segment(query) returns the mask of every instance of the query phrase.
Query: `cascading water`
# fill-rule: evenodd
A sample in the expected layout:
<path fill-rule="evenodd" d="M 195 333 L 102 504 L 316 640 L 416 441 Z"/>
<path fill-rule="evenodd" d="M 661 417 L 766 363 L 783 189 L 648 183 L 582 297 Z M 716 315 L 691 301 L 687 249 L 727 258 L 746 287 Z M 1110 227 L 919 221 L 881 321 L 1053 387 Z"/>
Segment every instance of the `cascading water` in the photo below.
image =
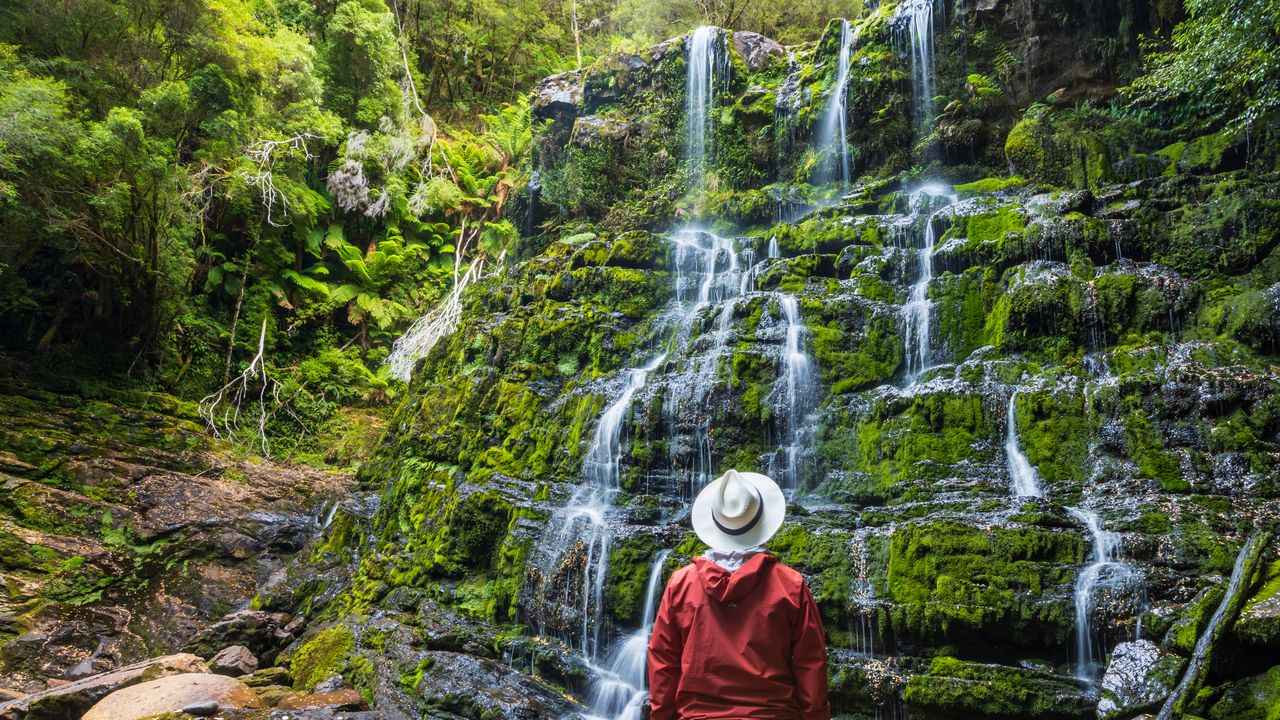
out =
<path fill-rule="evenodd" d="M 661 589 L 664 565 L 671 551 L 662 549 L 654 558 L 647 582 L 641 627 L 625 638 L 612 654 L 607 668 L 597 668 L 597 675 L 592 687 L 589 703 L 593 717 L 621 720 L 640 720 L 647 697 L 646 661 L 648 640 L 654 621 Z"/>
<path fill-rule="evenodd" d="M 915 382 L 922 374 L 932 366 L 931 325 L 932 304 L 928 298 L 928 291 L 933 278 L 933 258 L 936 241 L 936 230 L 934 224 L 937 215 L 956 201 L 957 196 L 949 192 L 948 188 L 938 185 L 927 185 L 909 194 L 910 221 L 913 227 L 922 213 L 925 217 L 921 234 L 921 247 L 917 256 L 917 270 L 916 279 L 910 288 L 905 311 L 907 324 L 904 347 L 907 363 L 907 375 L 911 383 Z"/>
<path fill-rule="evenodd" d="M 783 445 L 770 461 L 769 474 L 785 488 L 798 489 L 802 486 L 799 461 L 802 450 L 810 445 L 813 423 L 810 417 L 815 395 L 815 369 L 813 361 L 803 350 L 803 338 L 807 331 L 800 318 L 798 302 L 794 296 L 779 292 L 776 297 L 784 319 L 786 339 L 782 355 L 783 374 L 776 386 L 773 395 L 780 396 L 775 403 L 781 410 Z"/>
<path fill-rule="evenodd" d="M 904 28 L 909 39 L 912 74 L 913 104 L 921 136 L 930 133 L 934 115 L 933 104 L 934 55 L 934 19 L 935 7 L 934 0 L 907 0 L 900 6 L 896 20 L 900 29 Z"/>
<path fill-rule="evenodd" d="M 836 63 L 836 75 L 830 91 L 827 107 L 815 138 L 816 149 L 820 157 L 825 158 L 819 169 L 819 183 L 839 182 L 842 189 L 847 187 L 850 181 L 850 166 L 847 133 L 847 98 L 849 72 L 852 49 L 857 37 L 849 21 L 842 18 L 840 47 Z"/>
<path fill-rule="evenodd" d="M 1021 449 L 1017 430 L 1016 411 L 1017 390 L 1010 394 L 1007 410 L 1005 450 L 1012 491 L 1015 497 L 1044 497 L 1037 472 Z"/>
<path fill-rule="evenodd" d="M 744 263 L 733 240 L 699 230 L 685 230 L 673 234 L 676 250 L 677 294 L 681 317 L 676 343 L 685 347 L 676 376 L 667 385 L 668 392 L 663 404 L 664 420 L 671 437 L 669 445 L 671 465 L 677 476 L 682 476 L 690 498 L 708 482 L 713 471 L 710 431 L 711 412 L 707 404 L 717 381 L 717 372 L 732 332 L 733 311 L 737 300 L 749 284 L 749 256 Z M 691 337 L 700 324 L 708 325 L 695 337 Z M 697 282 L 695 293 L 689 286 L 695 277 Z"/>
<path fill-rule="evenodd" d="M 580 544 L 585 553 L 581 579 L 579 648 L 585 658 L 594 661 L 599 651 L 604 582 L 607 574 L 611 533 L 607 515 L 619 486 L 619 471 L 622 426 L 636 394 L 644 385 L 649 374 L 663 362 L 665 355 L 659 355 L 643 367 L 625 371 L 626 383 L 620 395 L 606 408 L 597 424 L 583 469 L 589 481 L 577 491 L 567 506 L 561 511 L 560 530 L 550 547 L 561 549 L 551 557 L 556 564 L 562 561 L 567 550 Z M 545 569 L 550 575 L 554 570 L 550 567 Z"/>
<path fill-rule="evenodd" d="M 710 134 L 709 119 L 713 118 L 717 75 L 723 78 L 728 74 L 728 54 L 724 46 L 724 38 L 722 29 L 712 26 L 700 26 L 689 36 L 687 57 L 685 143 L 686 165 L 691 187 L 701 187 L 704 182 L 708 161 L 714 153 L 714 141 Z"/>
<path fill-rule="evenodd" d="M 1137 618 L 1145 604 L 1145 584 L 1139 571 L 1121 560 L 1119 553 L 1119 535 L 1103 529 L 1098 514 L 1093 510 L 1071 507 L 1067 511 L 1083 523 L 1090 534 L 1093 550 L 1090 563 L 1084 568 L 1077 579 L 1074 591 L 1076 627 L 1075 640 L 1076 674 L 1082 680 L 1097 681 L 1105 664 L 1108 650 L 1104 635 L 1095 625 L 1094 618 L 1100 592 L 1119 598 L 1127 595 L 1139 602 L 1132 609 Z M 1132 639 L 1138 639 L 1142 628 L 1136 624 Z"/>

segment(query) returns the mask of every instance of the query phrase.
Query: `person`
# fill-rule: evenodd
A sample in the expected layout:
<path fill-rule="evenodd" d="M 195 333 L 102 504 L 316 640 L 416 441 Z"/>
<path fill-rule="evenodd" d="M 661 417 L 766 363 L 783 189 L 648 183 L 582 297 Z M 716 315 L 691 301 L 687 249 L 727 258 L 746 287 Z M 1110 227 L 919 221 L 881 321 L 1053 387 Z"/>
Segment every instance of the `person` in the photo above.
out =
<path fill-rule="evenodd" d="M 673 574 L 665 588 L 647 649 L 651 720 L 711 720 L 716 719 L 829 720 L 825 640 L 818 608 L 802 574 L 780 562 L 762 547 L 782 526 L 787 503 L 779 486 L 766 475 L 730 470 L 703 489 L 694 502 L 690 518 L 696 534 L 710 549 Z"/>

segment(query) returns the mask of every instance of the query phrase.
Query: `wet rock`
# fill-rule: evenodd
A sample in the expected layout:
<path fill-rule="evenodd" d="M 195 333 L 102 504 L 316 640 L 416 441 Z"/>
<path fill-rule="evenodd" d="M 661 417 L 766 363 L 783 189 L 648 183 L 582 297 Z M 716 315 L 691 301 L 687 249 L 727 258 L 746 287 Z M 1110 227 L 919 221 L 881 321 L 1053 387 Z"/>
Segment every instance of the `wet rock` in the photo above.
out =
<path fill-rule="evenodd" d="M 1167 697 L 1176 683 L 1186 661 L 1149 641 L 1121 642 L 1114 650 L 1102 681 L 1102 696 L 1098 706 L 1098 717 L 1102 720 L 1110 720 L 1153 709 Z"/>
<path fill-rule="evenodd" d="M 195 655 L 182 653 L 152 659 L 117 669 L 110 672 L 71 682 L 37 693 L 0 703 L 0 718 L 22 717 L 26 720 L 57 720 L 64 717 L 77 717 L 103 698 L 119 690 L 147 681 L 182 674 L 207 673 L 208 669 L 203 660 Z"/>
<path fill-rule="evenodd" d="M 285 697 L 277 705 L 278 710 L 292 710 L 328 708 L 346 710 L 359 710 L 367 708 L 359 691 L 349 688 L 337 690 Z"/>
<path fill-rule="evenodd" d="M 80 720 L 132 720 L 166 712 L 180 711 L 189 706 L 197 705 L 206 707 L 212 702 L 218 710 L 239 709 L 260 709 L 265 706 L 251 688 L 234 679 L 219 675 L 203 673 L 195 673 L 167 677 L 121 689 L 105 697 L 86 712 Z"/>
<path fill-rule="evenodd" d="M 225 648 L 218 652 L 209 662 L 210 672 L 235 677 L 252 674 L 257 670 L 258 660 L 248 648 L 241 645 L 233 645 Z"/>
<path fill-rule="evenodd" d="M 953 717 L 1014 718 L 1078 718 L 1087 714 L 1093 703 L 1084 687 L 1057 676 L 1005 666 L 966 662 L 942 656 L 933 660 L 927 673 L 911 677 L 907 682 L 903 697 L 910 707 Z"/>
<path fill-rule="evenodd" d="M 732 36 L 733 47 L 752 72 L 763 69 L 776 60 L 785 57 L 786 52 L 784 47 L 776 41 L 761 34 L 749 31 L 735 31 Z"/>
<path fill-rule="evenodd" d="M 427 703 L 440 710 L 465 717 L 560 717 L 579 709 L 570 701 L 531 679 L 499 662 L 470 655 L 447 652 L 430 652 L 425 655 L 431 662 L 414 691 Z"/>
<path fill-rule="evenodd" d="M 219 649 L 234 645 L 242 646 L 263 661 L 270 663 L 281 648 L 294 639 L 297 628 L 291 625 L 294 619 L 286 613 L 275 613 L 258 610 L 242 610 L 227 615 L 220 621 L 200 632 L 184 649 L 206 657 L 214 656 Z"/>

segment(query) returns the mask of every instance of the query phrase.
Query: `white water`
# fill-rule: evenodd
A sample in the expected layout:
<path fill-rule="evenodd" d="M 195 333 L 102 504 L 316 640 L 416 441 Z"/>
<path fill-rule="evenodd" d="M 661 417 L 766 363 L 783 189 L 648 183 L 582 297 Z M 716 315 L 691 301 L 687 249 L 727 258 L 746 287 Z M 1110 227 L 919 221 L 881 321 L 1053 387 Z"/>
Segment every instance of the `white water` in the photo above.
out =
<path fill-rule="evenodd" d="M 719 28 L 711 26 L 700 26 L 691 33 L 688 40 L 686 91 L 686 112 L 685 145 L 687 169 L 692 187 L 702 187 L 708 162 L 709 149 L 713 151 L 713 145 L 709 141 L 709 131 L 708 120 L 714 117 L 714 99 L 716 75 L 728 72 L 724 62 L 728 58 L 722 47 L 723 35 Z"/>
<path fill-rule="evenodd" d="M 841 41 L 837 61 L 835 81 L 831 88 L 827 107 L 815 137 L 817 153 L 823 158 L 820 171 L 820 181 L 828 183 L 838 181 L 843 189 L 848 186 L 850 179 L 850 167 L 847 134 L 847 93 L 851 51 L 857 37 L 848 20 L 841 19 Z"/>
<path fill-rule="evenodd" d="M 718 369 L 733 332 L 732 321 L 736 301 L 749 286 L 751 258 L 741 256 L 733 240 L 693 228 L 673 233 L 672 238 L 676 245 L 676 265 L 679 326 L 675 341 L 684 350 L 676 376 L 667 385 L 667 394 L 663 404 L 664 418 L 670 437 L 671 466 L 677 475 L 683 475 L 690 499 L 709 481 L 714 470 L 710 434 L 713 409 L 709 407 L 710 397 L 717 384 Z M 690 287 L 696 281 L 696 293 Z M 695 328 L 702 331 L 694 337 Z"/>
<path fill-rule="evenodd" d="M 1119 535 L 1102 529 L 1101 520 L 1095 511 L 1069 506 L 1068 512 L 1082 522 L 1090 533 L 1093 551 L 1090 560 L 1077 579 L 1074 591 L 1076 624 L 1075 639 L 1076 674 L 1082 680 L 1097 682 L 1105 666 L 1109 649 L 1104 641 L 1106 634 L 1094 626 L 1093 619 L 1100 591 L 1103 597 L 1119 597 L 1130 595 L 1140 599 L 1140 606 L 1133 611 L 1139 616 L 1132 639 L 1139 639 L 1141 635 L 1140 612 L 1145 603 L 1145 581 L 1140 571 L 1124 562 L 1120 555 Z"/>
<path fill-rule="evenodd" d="M 782 445 L 770 462 L 769 473 L 784 488 L 794 489 L 800 487 L 799 457 L 803 449 L 811 445 L 809 436 L 812 426 L 810 415 L 814 405 L 816 381 L 814 361 L 803 351 L 803 340 L 807 331 L 800 318 L 796 297 L 783 293 L 777 293 L 776 297 L 784 318 L 786 338 L 782 356 L 783 374 L 773 394 L 781 396 L 776 405 L 780 406 L 782 423 Z M 776 457 L 781 454 L 781 461 Z"/>
<path fill-rule="evenodd" d="M 563 553 L 580 541 L 586 553 L 581 580 L 579 650 L 588 661 L 595 659 L 600 649 L 600 620 L 603 614 L 603 593 L 612 534 L 606 516 L 619 486 L 622 426 L 636 394 L 644 385 L 649 375 L 666 357 L 660 354 L 643 367 L 625 371 L 626 383 L 622 392 L 604 411 L 596 427 L 583 469 L 590 481 L 580 488 L 562 512 L 561 528 L 553 546 L 559 550 L 555 558 L 557 562 L 563 558 Z"/>
<path fill-rule="evenodd" d="M 944 208 L 956 202 L 957 196 L 941 185 L 926 185 L 912 192 L 909 197 L 912 226 L 916 223 L 921 214 L 925 214 L 924 225 L 921 234 L 921 247 L 917 255 L 917 270 L 916 279 L 909 291 L 908 301 L 904 308 L 907 322 L 904 347 L 907 363 L 907 376 L 912 384 L 932 366 L 931 324 L 932 304 L 928 297 L 928 291 L 933 279 L 933 258 L 936 242 L 935 218 Z"/>
<path fill-rule="evenodd" d="M 647 687 L 646 666 L 648 642 L 662 588 L 661 583 L 665 561 L 672 551 L 663 549 L 654 558 L 646 587 L 641 627 L 626 637 L 612 653 L 607 668 L 595 668 L 596 676 L 592 686 L 589 704 L 593 717 L 623 720 L 640 720 L 642 709 L 647 701 Z"/>
<path fill-rule="evenodd" d="M 1010 396 L 1008 404 L 1005 449 L 1012 490 L 1015 497 L 1032 497 L 1043 498 L 1044 494 L 1036 471 L 1020 447 L 1017 429 L 1015 408 L 1018 391 L 1015 390 Z"/>
<path fill-rule="evenodd" d="M 934 116 L 933 100 L 934 58 L 934 0 L 906 0 L 898 11 L 898 17 L 906 27 L 909 35 L 914 106 L 918 123 L 922 136 L 930 131 Z"/>

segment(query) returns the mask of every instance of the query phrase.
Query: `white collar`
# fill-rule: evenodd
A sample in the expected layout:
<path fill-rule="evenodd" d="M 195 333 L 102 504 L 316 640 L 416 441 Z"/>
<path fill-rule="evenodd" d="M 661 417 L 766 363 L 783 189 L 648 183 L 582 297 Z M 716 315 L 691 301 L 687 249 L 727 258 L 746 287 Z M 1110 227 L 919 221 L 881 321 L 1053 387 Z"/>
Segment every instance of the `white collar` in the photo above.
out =
<path fill-rule="evenodd" d="M 709 549 L 702 556 L 731 573 L 739 569 L 751 556 L 766 551 L 761 545 L 743 550 L 732 550 L 724 551 Z"/>

